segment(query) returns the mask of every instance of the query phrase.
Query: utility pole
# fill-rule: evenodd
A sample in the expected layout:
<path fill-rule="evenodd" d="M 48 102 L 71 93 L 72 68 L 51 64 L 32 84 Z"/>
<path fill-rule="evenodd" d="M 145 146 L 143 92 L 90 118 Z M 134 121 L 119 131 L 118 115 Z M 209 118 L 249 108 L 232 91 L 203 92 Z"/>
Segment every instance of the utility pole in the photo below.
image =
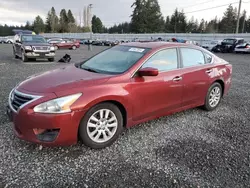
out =
<path fill-rule="evenodd" d="M 237 23 L 236 30 L 236 34 L 238 34 L 239 30 L 240 14 L 241 10 L 241 8 L 242 0 L 239 0 L 239 6 L 238 10 Z"/>

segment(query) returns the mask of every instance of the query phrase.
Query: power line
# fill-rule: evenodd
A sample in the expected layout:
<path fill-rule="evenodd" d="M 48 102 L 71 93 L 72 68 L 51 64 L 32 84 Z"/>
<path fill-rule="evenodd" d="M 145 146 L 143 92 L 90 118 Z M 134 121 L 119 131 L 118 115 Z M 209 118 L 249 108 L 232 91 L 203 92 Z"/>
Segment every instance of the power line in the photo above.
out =
<path fill-rule="evenodd" d="M 217 6 L 204 9 L 194 10 L 196 11 L 185 12 L 185 14 L 193 13 L 207 10 L 218 8 L 230 5 L 231 4 L 236 4 L 237 3 L 238 5 L 238 2 L 234 2 L 232 3 L 226 4 Z"/>
<path fill-rule="evenodd" d="M 192 7 L 199 5 L 205 4 L 211 2 L 215 0 L 210 0 L 205 2 L 195 4 L 193 5 L 188 6 L 184 7 L 181 7 L 181 9 L 184 9 Z"/>

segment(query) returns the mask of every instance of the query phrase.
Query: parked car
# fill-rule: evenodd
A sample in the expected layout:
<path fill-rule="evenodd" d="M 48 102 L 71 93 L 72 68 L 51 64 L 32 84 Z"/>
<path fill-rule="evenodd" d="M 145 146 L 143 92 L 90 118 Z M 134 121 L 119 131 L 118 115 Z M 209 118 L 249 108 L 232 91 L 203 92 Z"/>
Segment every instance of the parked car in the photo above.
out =
<path fill-rule="evenodd" d="M 105 45 L 104 44 L 104 42 L 100 40 L 93 40 L 92 43 L 92 45 L 101 46 Z"/>
<path fill-rule="evenodd" d="M 7 43 L 8 38 L 6 37 L 0 37 L 0 43 Z"/>
<path fill-rule="evenodd" d="M 59 38 L 53 38 L 46 41 L 48 42 L 48 43 L 53 45 L 54 44 L 59 43 L 63 41 L 63 39 Z"/>
<path fill-rule="evenodd" d="M 13 38 L 7 38 L 6 43 L 9 44 L 13 44 L 14 40 Z"/>
<path fill-rule="evenodd" d="M 22 61 L 25 62 L 31 59 L 33 60 L 40 59 L 47 59 L 51 62 L 55 61 L 54 60 L 55 54 L 55 48 L 50 46 L 50 44 L 48 44 L 46 40 L 43 36 L 31 34 L 19 33 L 17 34 L 16 34 L 14 38 L 13 49 L 13 53 L 15 58 L 17 58 L 21 57 Z"/>
<path fill-rule="evenodd" d="M 206 50 L 197 46 L 178 43 L 168 43 L 156 42 L 144 43 L 136 42 L 119 45 L 108 49 L 83 62 L 50 71 L 30 77 L 18 85 L 10 92 L 7 113 L 10 119 L 14 124 L 14 132 L 17 137 L 28 141 L 49 146 L 70 145 L 77 143 L 79 137 L 85 145 L 94 148 L 103 148 L 109 146 L 117 139 L 124 129 L 149 120 L 191 108 L 202 106 L 209 111 L 216 109 L 222 99 L 228 92 L 231 85 L 232 66 L 226 61 L 218 57 Z"/>
<path fill-rule="evenodd" d="M 222 44 L 219 44 L 214 48 L 215 52 L 230 53 L 234 52 L 235 48 L 238 44 L 240 44 L 244 43 L 244 39 L 242 38 L 226 38 L 228 39 L 224 39 L 221 43 Z"/>
<path fill-rule="evenodd" d="M 213 40 L 206 43 L 207 44 L 202 45 L 202 47 L 210 51 L 215 51 L 215 48 L 216 46 L 221 44 L 222 40 Z"/>
<path fill-rule="evenodd" d="M 86 39 L 81 39 L 80 42 L 80 44 L 85 44 L 89 41 Z"/>
<path fill-rule="evenodd" d="M 61 49 L 70 49 L 77 50 L 75 49 L 80 48 L 80 43 L 79 41 L 69 40 L 61 40 L 59 41 L 54 43 L 50 43 L 55 47 L 56 50 Z"/>
<path fill-rule="evenodd" d="M 250 53 L 250 42 L 245 42 L 241 44 L 238 44 L 235 48 L 235 52 L 238 53 Z"/>

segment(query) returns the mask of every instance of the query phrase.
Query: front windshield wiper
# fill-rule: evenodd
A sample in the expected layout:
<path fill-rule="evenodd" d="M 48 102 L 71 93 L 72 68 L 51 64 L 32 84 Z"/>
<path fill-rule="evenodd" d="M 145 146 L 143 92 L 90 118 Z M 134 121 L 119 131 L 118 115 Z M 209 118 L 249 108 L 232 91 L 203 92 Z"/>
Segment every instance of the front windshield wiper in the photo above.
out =
<path fill-rule="evenodd" d="M 95 70 L 90 68 L 81 68 L 83 69 L 90 72 L 98 73 L 100 73 Z"/>

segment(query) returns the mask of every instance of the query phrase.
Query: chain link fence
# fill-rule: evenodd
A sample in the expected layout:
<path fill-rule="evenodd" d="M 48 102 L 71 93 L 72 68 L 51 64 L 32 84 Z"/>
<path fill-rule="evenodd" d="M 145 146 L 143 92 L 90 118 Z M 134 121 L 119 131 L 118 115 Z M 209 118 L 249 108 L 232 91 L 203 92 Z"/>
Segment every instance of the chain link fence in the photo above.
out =
<path fill-rule="evenodd" d="M 121 41 L 122 40 L 126 41 L 130 41 L 134 39 L 143 40 L 148 40 L 161 38 L 165 40 L 167 40 L 173 38 L 182 38 L 180 39 L 195 41 L 202 45 L 207 42 L 213 40 L 222 40 L 226 38 L 243 38 L 247 41 L 250 42 L 250 33 L 244 34 L 208 34 L 180 33 L 167 33 L 147 34 L 102 34 L 82 33 L 44 33 L 43 36 L 47 38 L 64 38 L 85 39 L 89 39 L 91 38 L 95 40 L 97 39 L 102 40 L 117 40 Z"/>

